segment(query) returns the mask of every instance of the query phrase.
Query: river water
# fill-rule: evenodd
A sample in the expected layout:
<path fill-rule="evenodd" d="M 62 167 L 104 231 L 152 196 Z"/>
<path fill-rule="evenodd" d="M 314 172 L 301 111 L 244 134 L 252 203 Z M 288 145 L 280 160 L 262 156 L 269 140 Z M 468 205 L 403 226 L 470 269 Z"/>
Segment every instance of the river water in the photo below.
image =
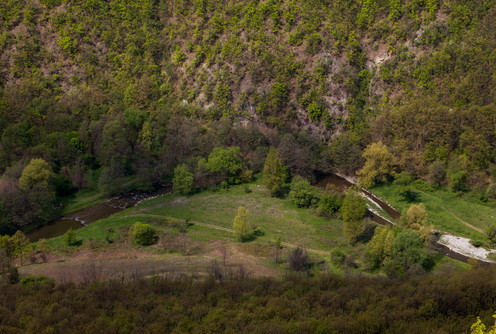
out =
<path fill-rule="evenodd" d="M 30 241 L 34 242 L 43 238 L 46 239 L 56 237 L 64 234 L 70 229 L 75 230 L 97 221 L 108 217 L 123 210 L 133 206 L 144 200 L 169 193 L 171 189 L 170 185 L 166 185 L 153 192 L 134 192 L 118 197 L 113 198 L 106 201 L 69 214 L 59 218 L 53 222 L 31 231 L 26 234 Z"/>

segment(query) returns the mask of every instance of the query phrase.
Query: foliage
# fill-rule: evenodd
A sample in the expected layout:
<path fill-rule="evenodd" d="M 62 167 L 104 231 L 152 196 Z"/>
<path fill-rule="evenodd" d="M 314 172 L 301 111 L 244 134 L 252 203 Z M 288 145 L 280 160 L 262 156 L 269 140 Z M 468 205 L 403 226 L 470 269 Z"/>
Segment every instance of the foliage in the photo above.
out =
<path fill-rule="evenodd" d="M 309 181 L 302 177 L 297 175 L 293 179 L 290 185 L 290 190 L 288 198 L 298 207 L 303 208 L 307 208 L 316 204 L 318 199 L 315 195 L 311 185 Z"/>
<path fill-rule="evenodd" d="M 157 242 L 158 238 L 157 232 L 155 228 L 148 224 L 146 224 L 139 222 L 135 222 L 132 228 L 131 236 L 133 244 L 144 246 L 148 246 L 153 244 Z"/>
<path fill-rule="evenodd" d="M 287 173 L 286 168 L 280 159 L 278 151 L 274 147 L 270 147 L 269 151 L 265 159 L 263 170 L 263 175 L 264 183 L 267 188 L 270 192 L 272 196 L 278 195 L 285 182 L 287 178 Z"/>
<path fill-rule="evenodd" d="M 475 323 L 473 323 L 470 329 L 472 331 L 469 333 L 474 334 L 496 334 L 496 323 L 495 321 L 495 325 L 491 328 L 487 330 L 487 328 L 485 324 L 481 321 L 480 317 L 477 317 L 477 319 Z M 496 318 L 496 314 L 492 317 Z"/>
<path fill-rule="evenodd" d="M 426 211 L 425 207 L 423 203 L 413 204 L 402 214 L 401 223 L 405 226 L 411 228 L 417 229 L 421 226 L 427 224 L 428 219 L 428 215 Z"/>
<path fill-rule="evenodd" d="M 249 240 L 253 236 L 254 230 L 252 224 L 248 220 L 249 212 L 243 205 L 238 208 L 237 214 L 234 219 L 233 228 L 235 236 L 238 240 L 243 242 Z"/>
<path fill-rule="evenodd" d="M 218 173 L 227 179 L 230 184 L 237 184 L 242 181 L 240 175 L 242 171 L 246 168 L 245 164 L 240 156 L 240 147 L 231 147 L 227 148 L 217 147 L 209 154 L 208 159 L 205 164 L 206 168 L 211 172 Z"/>
<path fill-rule="evenodd" d="M 341 209 L 341 213 L 344 221 L 347 222 L 354 222 L 363 220 L 366 214 L 367 210 L 366 206 L 365 201 L 361 195 L 357 191 L 350 189 L 347 193 L 343 201 Z"/>
<path fill-rule="evenodd" d="M 175 280 L 158 276 L 151 279 L 100 282 L 96 284 L 61 284 L 54 288 L 50 286 L 39 289 L 28 286 L 4 284 L 0 286 L 2 292 L 0 326 L 3 332 L 22 332 L 27 327 L 36 327 L 40 332 L 49 332 L 56 321 L 58 330 L 69 332 L 76 327 L 83 332 L 106 332 L 110 326 L 126 327 L 131 331 L 143 331 L 149 333 L 156 331 L 178 332 L 196 329 L 206 332 L 226 332 L 249 333 L 268 328 L 275 332 L 323 332 L 356 333 L 375 331 L 397 333 L 432 333 L 433 329 L 449 333 L 469 331 L 477 314 L 487 323 L 492 320 L 490 315 L 494 314 L 495 296 L 494 268 L 477 268 L 465 271 L 452 272 L 448 275 L 427 275 L 397 279 L 388 279 L 349 275 L 344 277 L 335 274 L 321 275 L 311 278 L 294 278 L 277 280 L 248 278 L 237 275 L 218 284 L 210 278 Z M 52 312 L 55 304 L 63 308 L 64 313 Z M 131 301 L 148 307 L 126 307 Z M 168 309 L 169 316 L 165 318 L 160 310 Z M 25 318 L 26 306 L 33 315 Z M 247 323 L 246 318 L 256 319 Z M 217 304 L 222 299 L 222 307 Z M 272 312 L 266 312 L 269 306 Z M 94 314 L 106 314 L 101 317 Z"/>
<path fill-rule="evenodd" d="M 420 199 L 420 193 L 416 191 L 411 188 L 407 187 L 401 189 L 399 193 L 403 200 L 409 203 L 416 202 L 418 202 Z"/>
<path fill-rule="evenodd" d="M 78 239 L 74 231 L 73 231 L 71 227 L 66 233 L 64 236 L 64 241 L 67 246 L 80 246 L 82 243 L 82 241 Z"/>
<path fill-rule="evenodd" d="M 48 188 L 52 180 L 54 175 L 50 166 L 45 160 L 41 159 L 32 159 L 29 163 L 23 170 L 21 177 L 19 179 L 19 186 L 22 190 L 26 190 L 31 189 L 37 186 L 44 188 Z"/>
<path fill-rule="evenodd" d="M 404 171 L 397 174 L 396 174 L 393 184 L 398 185 L 408 186 L 409 185 L 415 180 L 415 177 L 410 173 Z"/>
<path fill-rule="evenodd" d="M 434 161 L 429 167 L 427 178 L 428 178 L 430 184 L 436 187 L 440 187 L 443 183 L 445 179 L 446 175 L 446 170 L 445 163 L 442 161 Z"/>
<path fill-rule="evenodd" d="M 341 208 L 343 202 L 344 196 L 338 193 L 330 193 L 332 194 L 325 193 L 320 199 L 317 210 L 320 215 L 328 216 L 329 217 L 339 212 Z"/>
<path fill-rule="evenodd" d="M 368 244 L 367 244 L 365 256 L 373 268 L 379 268 L 387 259 L 391 259 L 393 254 L 393 246 L 396 233 L 395 231 L 383 226 L 377 226 L 375 230 L 372 238 Z"/>
<path fill-rule="evenodd" d="M 381 142 L 371 143 L 364 151 L 363 156 L 365 160 L 365 164 L 361 170 L 357 173 L 360 177 L 359 181 L 362 186 L 369 187 L 379 182 L 386 182 L 394 173 L 393 167 L 394 157 L 387 147 Z"/>
<path fill-rule="evenodd" d="M 355 245 L 360 239 L 366 228 L 366 224 L 364 220 L 347 220 L 349 221 L 344 221 L 343 226 L 343 232 L 347 240 L 351 245 Z"/>
<path fill-rule="evenodd" d="M 384 265 L 386 273 L 391 276 L 404 276 L 409 270 L 424 271 L 430 269 L 432 263 L 424 248 L 424 242 L 418 233 L 412 230 L 406 229 L 397 234 L 394 240 L 392 250 L 392 257 Z"/>
<path fill-rule="evenodd" d="M 54 285 L 54 281 L 48 277 L 44 276 L 34 275 L 29 275 L 22 277 L 22 278 L 19 282 L 20 285 L 32 289 L 47 289 L 47 290 L 53 287 Z"/>
<path fill-rule="evenodd" d="M 194 178 L 192 173 L 188 169 L 187 165 L 179 165 L 174 169 L 173 186 L 174 191 L 177 191 L 183 194 L 189 194 L 193 190 L 194 182 Z"/>
<path fill-rule="evenodd" d="M 8 280 L 10 284 L 17 284 L 19 281 L 19 273 L 17 267 L 11 267 L 8 274 Z"/>
<path fill-rule="evenodd" d="M 487 237 L 491 243 L 496 244 L 496 224 L 492 224 L 485 229 L 485 233 Z"/>

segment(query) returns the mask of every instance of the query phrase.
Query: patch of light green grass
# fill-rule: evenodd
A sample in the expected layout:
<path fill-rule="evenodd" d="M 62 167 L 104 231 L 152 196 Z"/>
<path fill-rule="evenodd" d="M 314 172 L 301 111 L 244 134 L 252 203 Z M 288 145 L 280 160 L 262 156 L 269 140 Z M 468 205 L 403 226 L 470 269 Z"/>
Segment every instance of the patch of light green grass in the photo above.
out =
<path fill-rule="evenodd" d="M 473 239 L 482 240 L 487 240 L 484 234 L 477 231 L 465 225 L 463 221 L 482 230 L 496 221 L 496 209 L 491 205 L 483 203 L 469 196 L 458 197 L 455 193 L 444 190 L 439 190 L 429 191 L 413 186 L 412 188 L 420 194 L 420 202 L 424 204 L 429 215 L 429 221 L 437 228 L 458 235 Z M 390 203 L 394 207 L 400 211 L 408 208 L 412 204 L 403 200 L 398 194 L 403 187 L 395 185 L 381 185 L 373 188 L 372 191 Z"/>

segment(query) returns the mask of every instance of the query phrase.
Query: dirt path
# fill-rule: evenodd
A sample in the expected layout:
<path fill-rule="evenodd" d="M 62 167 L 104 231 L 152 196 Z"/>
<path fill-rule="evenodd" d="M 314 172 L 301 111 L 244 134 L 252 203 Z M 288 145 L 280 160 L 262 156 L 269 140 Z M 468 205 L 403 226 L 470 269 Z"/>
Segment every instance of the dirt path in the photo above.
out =
<path fill-rule="evenodd" d="M 199 222 L 197 221 L 190 221 L 192 224 L 203 227 L 218 230 L 224 231 L 230 233 L 234 233 L 234 230 L 229 228 L 223 227 L 217 225 Z M 164 216 L 149 214 L 132 214 L 125 217 L 148 217 L 159 218 L 163 219 L 165 217 Z M 329 255 L 329 251 L 325 251 L 307 248 L 305 248 L 307 251 L 313 253 L 325 256 Z M 297 248 L 300 246 L 286 242 L 281 242 L 281 245 L 290 248 Z M 261 237 L 260 239 L 266 240 L 267 238 Z"/>

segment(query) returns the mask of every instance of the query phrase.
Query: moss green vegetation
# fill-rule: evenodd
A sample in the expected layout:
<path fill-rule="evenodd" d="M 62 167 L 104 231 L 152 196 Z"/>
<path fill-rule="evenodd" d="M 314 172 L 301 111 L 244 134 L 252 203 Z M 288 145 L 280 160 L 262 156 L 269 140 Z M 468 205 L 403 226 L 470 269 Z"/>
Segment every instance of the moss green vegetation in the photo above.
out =
<path fill-rule="evenodd" d="M 427 188 L 423 182 L 415 182 L 411 187 L 420 194 L 419 201 L 425 205 L 429 218 L 428 222 L 436 228 L 458 235 L 477 240 L 487 240 L 483 231 L 494 222 L 496 215 L 496 207 L 490 203 L 484 203 L 469 194 L 461 196 L 457 193 L 446 190 L 434 190 Z M 399 185 L 381 185 L 373 188 L 372 191 L 390 203 L 392 206 L 401 211 L 410 207 L 411 204 L 400 195 L 404 187 Z"/>
<path fill-rule="evenodd" d="M 479 315 L 483 323 L 494 324 L 492 316 L 496 307 L 496 288 L 494 268 L 481 268 L 468 272 L 450 272 L 448 276 L 427 275 L 399 280 L 350 276 L 325 275 L 310 279 L 293 278 L 288 280 L 248 279 L 238 276 L 231 280 L 226 279 L 216 280 L 213 276 L 196 281 L 191 279 L 173 280 L 161 277 L 151 279 L 125 282 L 117 281 L 75 285 L 67 284 L 56 286 L 40 277 L 29 277 L 20 285 L 1 284 L 0 307 L 2 314 L 0 318 L 0 331 L 6 333 L 31 332 L 25 328 L 36 328 L 36 332 L 48 332 L 52 331 L 69 332 L 77 327 L 78 331 L 96 333 L 112 332 L 180 333 L 184 332 L 201 333 L 253 333 L 257 332 L 296 333 L 384 333 L 429 334 L 434 332 L 455 333 L 468 332 Z"/>

